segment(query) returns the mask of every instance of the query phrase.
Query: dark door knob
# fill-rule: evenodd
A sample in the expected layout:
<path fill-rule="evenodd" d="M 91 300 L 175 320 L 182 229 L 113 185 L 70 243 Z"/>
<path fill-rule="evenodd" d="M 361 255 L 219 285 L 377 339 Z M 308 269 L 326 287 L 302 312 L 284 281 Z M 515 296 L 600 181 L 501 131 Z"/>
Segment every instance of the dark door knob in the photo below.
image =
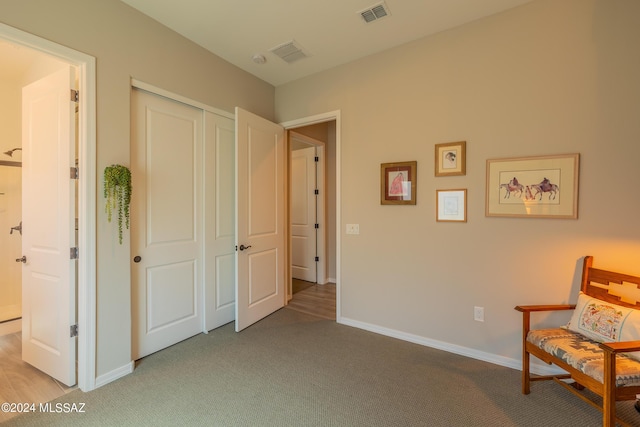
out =
<path fill-rule="evenodd" d="M 22 256 L 22 257 L 15 260 L 16 262 L 20 262 L 25 263 L 27 262 L 27 260 L 26 256 Z"/>
<path fill-rule="evenodd" d="M 135 263 L 139 263 L 141 261 L 141 257 L 139 256 L 135 256 L 133 259 L 133 260 Z"/>
<path fill-rule="evenodd" d="M 244 245 L 240 245 L 240 248 L 239 246 L 240 251 L 243 251 L 247 249 L 251 248 L 251 245 L 246 246 Z"/>

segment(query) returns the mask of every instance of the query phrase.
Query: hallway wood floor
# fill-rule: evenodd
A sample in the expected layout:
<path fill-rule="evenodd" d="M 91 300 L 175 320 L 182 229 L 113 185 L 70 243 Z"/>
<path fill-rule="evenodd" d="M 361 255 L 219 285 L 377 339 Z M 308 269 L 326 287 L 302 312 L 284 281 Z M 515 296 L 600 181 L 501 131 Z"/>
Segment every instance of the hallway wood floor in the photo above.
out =
<path fill-rule="evenodd" d="M 21 360 L 21 332 L 0 336 L 0 402 L 17 403 L 35 403 L 36 407 L 41 403 L 46 403 L 75 389 L 76 387 L 68 387 Z M 4 422 L 18 414 L 0 412 L 0 423 Z"/>
<path fill-rule="evenodd" d="M 336 320 L 336 285 L 331 283 L 322 285 L 293 279 L 293 296 L 286 307 L 297 311 L 332 320 Z"/>

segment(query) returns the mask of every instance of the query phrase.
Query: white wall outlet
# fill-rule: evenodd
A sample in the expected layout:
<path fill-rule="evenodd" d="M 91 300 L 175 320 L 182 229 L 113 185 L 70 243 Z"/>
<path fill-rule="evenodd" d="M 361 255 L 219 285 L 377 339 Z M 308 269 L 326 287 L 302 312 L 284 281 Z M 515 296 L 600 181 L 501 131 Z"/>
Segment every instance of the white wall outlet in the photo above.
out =
<path fill-rule="evenodd" d="M 474 319 L 475 321 L 484 322 L 484 307 L 480 307 L 476 306 L 474 308 Z"/>
<path fill-rule="evenodd" d="M 358 235 L 359 233 L 359 224 L 346 224 L 346 234 L 351 234 Z"/>

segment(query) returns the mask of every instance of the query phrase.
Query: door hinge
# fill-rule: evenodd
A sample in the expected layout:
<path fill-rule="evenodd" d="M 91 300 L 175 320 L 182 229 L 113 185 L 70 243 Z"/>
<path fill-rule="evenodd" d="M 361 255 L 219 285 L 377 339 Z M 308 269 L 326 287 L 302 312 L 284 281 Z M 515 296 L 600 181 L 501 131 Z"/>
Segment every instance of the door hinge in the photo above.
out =
<path fill-rule="evenodd" d="M 318 256 L 317 255 L 314 259 L 314 261 L 318 262 L 320 260 Z"/>
<path fill-rule="evenodd" d="M 71 248 L 70 249 L 70 259 L 74 260 L 79 258 L 79 251 L 78 247 L 73 247 Z"/>
<path fill-rule="evenodd" d="M 77 167 L 70 167 L 70 179 L 79 179 L 79 168 Z"/>
<path fill-rule="evenodd" d="M 319 225 L 317 222 L 315 225 L 314 223 L 314 228 L 317 229 L 319 229 Z"/>
<path fill-rule="evenodd" d="M 78 325 L 76 324 L 70 326 L 70 337 L 77 337 L 78 335 Z"/>
<path fill-rule="evenodd" d="M 315 156 L 314 159 L 315 162 L 319 162 L 319 157 L 317 156 Z"/>
<path fill-rule="evenodd" d="M 315 189 L 314 192 L 315 195 L 319 195 L 319 190 L 317 189 Z"/>
<path fill-rule="evenodd" d="M 70 100 L 73 102 L 79 102 L 79 91 L 72 89 L 70 91 Z"/>

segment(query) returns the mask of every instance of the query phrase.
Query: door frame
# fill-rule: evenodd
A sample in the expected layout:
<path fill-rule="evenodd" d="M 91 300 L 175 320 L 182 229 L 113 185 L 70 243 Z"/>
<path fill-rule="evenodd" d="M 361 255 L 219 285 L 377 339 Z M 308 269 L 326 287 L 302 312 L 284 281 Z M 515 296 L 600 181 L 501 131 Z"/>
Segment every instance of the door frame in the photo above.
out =
<path fill-rule="evenodd" d="M 341 231 L 342 227 L 341 220 L 341 123 L 341 110 L 337 110 L 328 112 L 279 123 L 285 128 L 285 131 L 321 123 L 335 121 L 335 170 L 336 175 L 335 202 L 336 246 L 335 250 L 336 254 L 336 319 L 337 323 L 341 323 Z M 287 240 L 291 238 L 291 232 L 289 227 L 288 232 Z M 290 265 L 291 254 L 289 252 L 288 261 Z M 292 250 L 289 245 L 288 251 Z"/>
<path fill-rule="evenodd" d="M 79 329 L 77 348 L 77 385 L 84 392 L 95 389 L 96 381 L 96 192 L 96 72 L 95 58 L 85 54 L 1 23 L 0 24 L 0 39 L 53 56 L 77 68 L 78 87 L 80 94 L 78 109 L 79 134 L 78 163 L 81 177 L 78 182 L 78 245 L 80 255 L 78 259 L 77 318 Z"/>

